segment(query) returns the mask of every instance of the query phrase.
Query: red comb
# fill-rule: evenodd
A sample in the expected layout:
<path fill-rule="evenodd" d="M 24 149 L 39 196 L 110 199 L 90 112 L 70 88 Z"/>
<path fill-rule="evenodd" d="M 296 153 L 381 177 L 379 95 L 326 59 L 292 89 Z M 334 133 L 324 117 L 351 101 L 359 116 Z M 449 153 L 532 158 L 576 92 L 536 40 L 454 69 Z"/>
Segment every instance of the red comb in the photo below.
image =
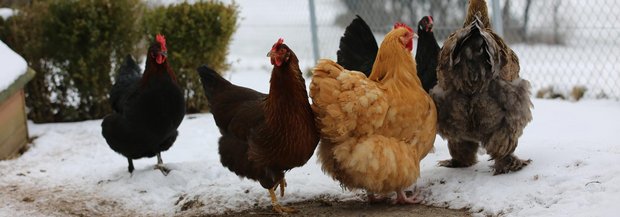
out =
<path fill-rule="evenodd" d="M 277 42 L 272 46 L 272 50 L 274 50 L 284 42 L 283 38 L 279 38 Z"/>
<path fill-rule="evenodd" d="M 394 29 L 401 28 L 406 28 L 409 32 L 413 32 L 412 28 L 407 25 L 403 23 L 398 22 L 394 24 Z"/>
<path fill-rule="evenodd" d="M 162 51 L 166 51 L 167 50 L 166 47 L 166 40 L 164 36 L 160 34 L 157 34 L 156 37 L 156 41 L 161 45 L 161 49 Z"/>

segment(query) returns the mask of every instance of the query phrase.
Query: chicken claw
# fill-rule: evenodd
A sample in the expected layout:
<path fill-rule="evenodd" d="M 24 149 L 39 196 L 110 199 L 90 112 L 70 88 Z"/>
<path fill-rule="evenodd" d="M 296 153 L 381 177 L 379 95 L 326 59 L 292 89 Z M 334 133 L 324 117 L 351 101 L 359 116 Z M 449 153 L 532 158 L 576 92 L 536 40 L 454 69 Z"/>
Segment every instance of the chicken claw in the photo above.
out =
<path fill-rule="evenodd" d="M 531 159 L 526 160 L 522 160 L 511 154 L 501 159 L 496 159 L 495 161 L 495 165 L 493 166 L 494 170 L 494 174 L 492 175 L 497 175 L 520 170 L 531 163 Z"/>
<path fill-rule="evenodd" d="M 370 204 L 373 204 L 385 202 L 388 200 L 388 197 L 383 196 L 379 195 L 375 195 L 375 194 L 371 192 L 367 192 L 367 199 Z"/>
<path fill-rule="evenodd" d="M 161 155 L 159 152 L 157 155 L 157 163 L 154 168 L 160 170 L 164 176 L 167 176 L 171 170 L 163 165 L 163 161 L 162 160 Z"/>
<path fill-rule="evenodd" d="M 391 203 L 396 204 L 418 204 L 422 202 L 423 198 L 419 196 L 419 192 L 416 188 L 416 190 L 414 190 L 414 195 L 410 196 L 412 197 L 407 197 L 404 191 L 401 190 L 396 192 L 397 194 L 397 198 Z"/>
<path fill-rule="evenodd" d="M 272 206 L 274 211 L 281 214 L 293 213 L 297 213 L 299 211 L 293 208 L 283 206 L 279 204 L 276 197 L 275 190 L 276 187 L 272 187 L 274 188 L 269 189 L 269 192 L 271 199 Z"/>
<path fill-rule="evenodd" d="M 443 160 L 438 162 L 438 166 L 446 167 L 451 168 L 460 168 L 467 167 L 471 166 L 476 163 L 475 161 L 471 163 L 464 163 L 457 161 L 454 159 L 449 159 L 447 160 Z"/>
<path fill-rule="evenodd" d="M 159 164 L 155 165 L 154 169 L 157 169 L 161 171 L 164 176 L 167 176 L 171 170 L 163 165 L 164 164 Z"/>

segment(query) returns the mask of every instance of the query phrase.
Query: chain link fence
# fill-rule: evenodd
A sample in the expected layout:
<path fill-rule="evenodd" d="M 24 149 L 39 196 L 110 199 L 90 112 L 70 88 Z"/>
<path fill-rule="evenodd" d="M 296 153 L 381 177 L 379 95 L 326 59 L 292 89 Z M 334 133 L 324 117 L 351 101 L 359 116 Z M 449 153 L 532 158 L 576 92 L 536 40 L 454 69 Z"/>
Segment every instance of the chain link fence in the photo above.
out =
<path fill-rule="evenodd" d="M 532 83 L 533 93 L 541 97 L 556 97 L 575 99 L 585 92 L 585 98 L 603 98 L 620 99 L 620 6 L 620 1 L 610 0 L 547 0 L 543 1 L 523 0 L 498 0 L 505 38 L 520 59 L 521 75 Z M 467 0 L 388 0 L 384 1 L 364 0 L 349 0 L 327 1 L 316 0 L 316 6 L 320 56 L 335 59 L 340 36 L 344 33 L 344 27 L 358 14 L 367 21 L 380 41 L 395 21 L 402 21 L 414 27 L 423 16 L 432 15 L 435 22 L 434 29 L 435 35 L 440 44 L 454 31 L 462 26 L 467 5 Z M 488 0 L 490 13 L 496 13 L 491 6 L 492 0 Z"/>
<path fill-rule="evenodd" d="M 505 38 L 520 58 L 521 68 L 521 75 L 532 83 L 533 93 L 548 97 L 572 98 L 585 90 L 585 98 L 591 99 L 600 98 L 620 99 L 620 21 L 620 1 L 612 0 L 498 0 Z M 336 59 L 339 42 L 345 28 L 358 13 L 369 23 L 378 41 L 391 29 L 394 22 L 399 21 L 415 26 L 423 16 L 432 15 L 435 22 L 434 29 L 435 35 L 440 44 L 454 31 L 462 26 L 468 0 L 387 0 L 383 1 L 369 0 L 234 0 L 239 5 L 240 15 L 239 27 L 233 38 L 228 59 L 232 62 L 233 70 L 249 70 L 254 66 L 260 65 L 267 74 L 270 67 L 265 55 L 275 41 L 280 37 L 293 49 L 299 58 L 303 70 L 308 71 L 314 65 L 313 44 L 311 28 L 309 3 L 314 2 L 316 14 L 319 58 Z M 491 14 L 494 14 L 490 3 L 495 0 L 488 0 Z M 229 3 L 233 0 L 222 0 Z"/>

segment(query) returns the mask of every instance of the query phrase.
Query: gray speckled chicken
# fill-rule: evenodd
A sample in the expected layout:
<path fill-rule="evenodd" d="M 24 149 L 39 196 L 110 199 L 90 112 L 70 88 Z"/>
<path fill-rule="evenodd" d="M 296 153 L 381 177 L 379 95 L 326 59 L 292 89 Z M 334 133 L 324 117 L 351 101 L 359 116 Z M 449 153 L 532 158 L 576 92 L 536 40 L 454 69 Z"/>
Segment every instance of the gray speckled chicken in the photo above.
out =
<path fill-rule="evenodd" d="M 494 33 L 491 29 L 485 0 L 470 0 L 466 19 L 463 27 L 451 35 L 445 42 L 440 52 L 437 71 L 438 83 L 431 91 L 431 95 L 435 101 L 438 113 L 438 132 L 443 138 L 448 140 L 448 146 L 452 159 L 439 162 L 440 166 L 453 167 L 469 167 L 477 162 L 476 153 L 480 146 L 485 149 L 494 161 L 494 174 L 501 174 L 513 171 L 518 171 L 529 164 L 532 160 L 521 160 L 513 154 L 518 144 L 518 139 L 522 135 L 524 127 L 532 120 L 531 112 L 530 85 L 528 81 L 519 77 L 519 61 L 517 56 L 505 43 L 500 36 Z"/>

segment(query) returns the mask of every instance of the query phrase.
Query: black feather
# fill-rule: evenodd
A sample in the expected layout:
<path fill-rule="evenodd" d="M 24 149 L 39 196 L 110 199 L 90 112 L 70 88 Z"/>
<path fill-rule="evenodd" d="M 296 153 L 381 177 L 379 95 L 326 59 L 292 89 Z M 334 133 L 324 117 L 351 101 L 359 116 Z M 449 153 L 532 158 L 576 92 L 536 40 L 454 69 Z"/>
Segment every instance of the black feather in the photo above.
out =
<path fill-rule="evenodd" d="M 132 92 L 128 90 L 141 79 L 141 70 L 140 66 L 136 63 L 132 56 L 128 54 L 125 59 L 120 68 L 115 78 L 115 83 L 110 91 L 110 101 L 111 105 L 115 112 L 122 113 L 122 106 L 127 98 L 127 93 Z"/>
<path fill-rule="evenodd" d="M 341 37 L 340 42 L 339 49 L 337 52 L 337 63 L 347 69 L 363 72 L 368 77 L 370 74 L 378 52 L 378 46 L 375 38 L 370 28 L 362 18 L 358 14 L 348 27 L 346 27 L 344 35 Z"/>

